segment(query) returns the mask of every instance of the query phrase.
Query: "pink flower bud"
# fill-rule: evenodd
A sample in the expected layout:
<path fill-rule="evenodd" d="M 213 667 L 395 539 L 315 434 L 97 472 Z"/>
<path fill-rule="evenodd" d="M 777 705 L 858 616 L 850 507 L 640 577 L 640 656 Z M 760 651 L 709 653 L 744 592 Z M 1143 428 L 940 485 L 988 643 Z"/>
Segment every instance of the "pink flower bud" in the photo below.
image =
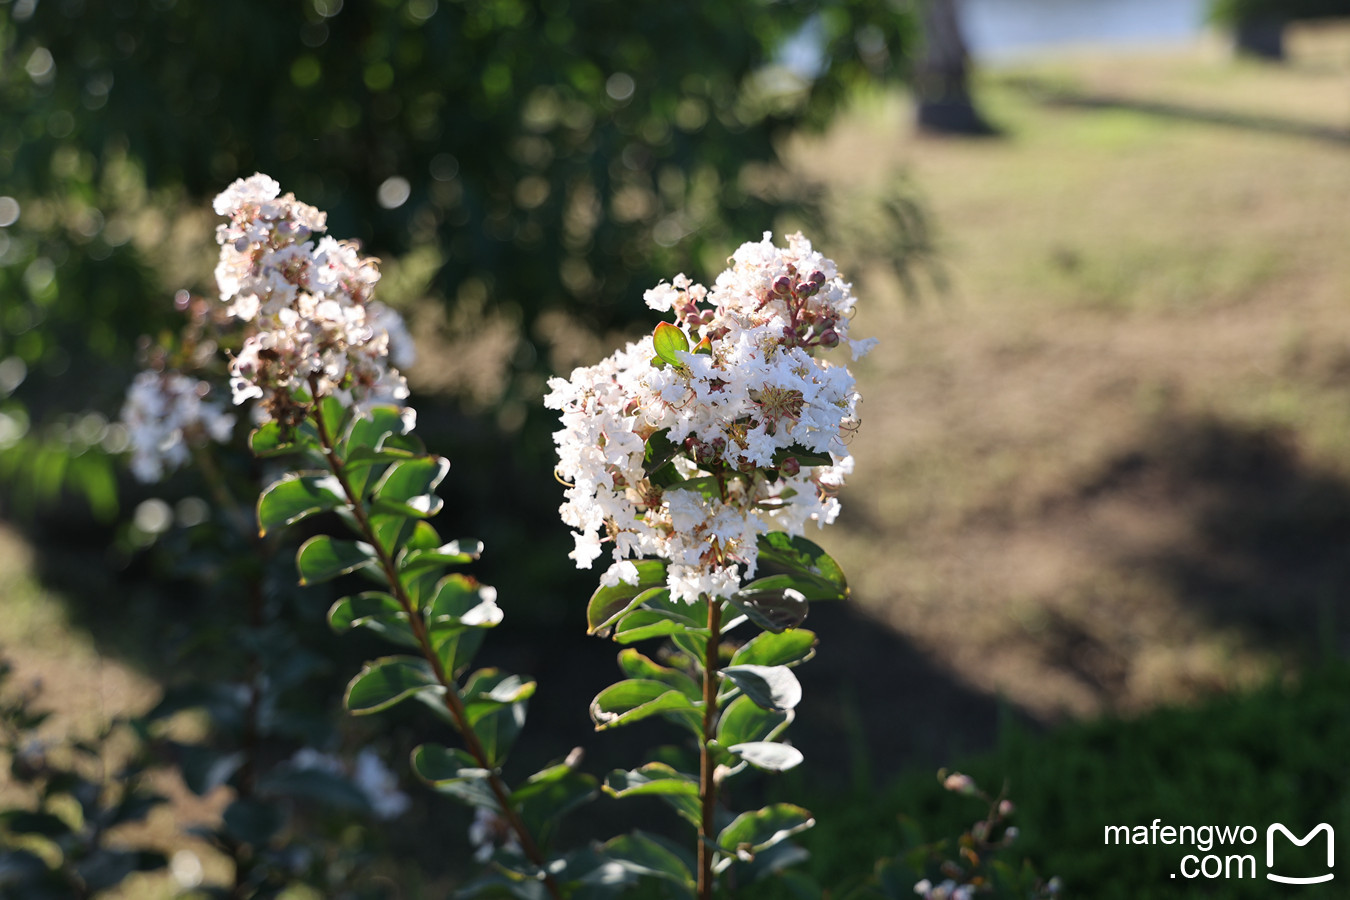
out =
<path fill-rule="evenodd" d="M 775 294 L 780 295 L 786 295 L 791 291 L 792 287 L 790 279 L 786 276 L 779 276 L 773 283 L 772 289 Z"/>
<path fill-rule="evenodd" d="M 800 471 L 801 466 L 798 460 L 794 457 L 787 457 L 780 466 L 780 472 L 785 476 L 791 477 L 797 475 Z"/>
<path fill-rule="evenodd" d="M 821 345 L 827 348 L 834 348 L 839 344 L 840 340 L 838 333 L 832 329 L 827 329 L 821 336 L 819 340 Z"/>

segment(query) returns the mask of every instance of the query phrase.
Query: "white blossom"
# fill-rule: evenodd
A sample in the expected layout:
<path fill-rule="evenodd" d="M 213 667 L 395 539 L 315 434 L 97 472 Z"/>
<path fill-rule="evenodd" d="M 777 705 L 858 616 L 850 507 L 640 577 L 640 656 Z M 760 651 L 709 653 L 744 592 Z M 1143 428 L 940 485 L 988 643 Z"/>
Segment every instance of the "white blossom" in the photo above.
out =
<path fill-rule="evenodd" d="M 767 233 L 761 242 L 742 245 L 710 291 L 682 275 L 645 293 L 650 308 L 675 313 L 679 337 L 666 330 L 664 339 L 689 346 L 674 352 L 673 361 L 659 360 L 652 336 L 630 344 L 597 365 L 575 369 L 568 379 L 551 378 L 545 404 L 561 412 L 562 429 L 554 434 L 559 454 L 558 474 L 568 485 L 560 516 L 574 531 L 576 546 L 570 556 L 585 569 L 610 545 L 614 564 L 601 579 L 611 587 L 636 575 L 618 567 L 630 558 L 657 557 L 667 561 L 671 595 L 692 602 L 701 594 L 727 596 L 756 571 L 758 536 L 774 530 L 800 536 L 809 523 L 819 527 L 834 520 L 840 508 L 835 496 L 853 465 L 847 442 L 857 426 L 855 381 L 848 369 L 821 357 L 843 343 L 856 354 L 868 350 L 869 342 L 849 340 L 847 332 L 854 301 L 850 286 L 839 278 L 836 267 L 799 234 L 789 236 L 787 249 L 775 247 Z M 665 472 L 643 464 L 651 440 L 676 454 Z"/>
<path fill-rule="evenodd" d="M 205 382 L 179 373 L 148 370 L 137 374 L 130 387 L 121 412 L 121 420 L 127 430 L 132 472 L 139 481 L 154 483 L 189 461 L 191 447 L 204 445 L 207 441 L 225 442 L 229 440 L 236 418 L 226 412 L 223 402 L 209 400 L 210 386 Z"/>
<path fill-rule="evenodd" d="M 408 394 L 406 380 L 390 363 L 403 367 L 412 363 L 412 342 L 399 313 L 371 299 L 380 275 L 377 260 L 362 256 L 356 243 L 325 236 L 313 239 L 326 228 L 326 214 L 281 193 L 278 183 L 260 173 L 235 182 L 215 199 L 214 209 L 229 220 L 216 229 L 222 253 L 215 274 L 227 313 L 245 322 L 249 333 L 229 365 L 233 402 L 261 401 L 265 419 L 281 415 L 302 396 L 315 400 L 331 395 L 359 409 L 386 403 L 404 407 Z"/>

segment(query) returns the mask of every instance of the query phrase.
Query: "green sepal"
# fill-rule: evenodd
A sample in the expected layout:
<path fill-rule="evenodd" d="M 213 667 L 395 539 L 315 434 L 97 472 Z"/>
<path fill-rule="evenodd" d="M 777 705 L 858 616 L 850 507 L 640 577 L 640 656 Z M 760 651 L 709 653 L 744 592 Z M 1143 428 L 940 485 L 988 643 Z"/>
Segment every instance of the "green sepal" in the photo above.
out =
<path fill-rule="evenodd" d="M 344 697 L 345 707 L 355 715 L 371 714 L 386 709 L 419 692 L 443 690 L 424 660 L 409 656 L 389 656 L 369 662 L 349 684 Z"/>
<path fill-rule="evenodd" d="M 686 674 L 675 669 L 660 665 L 634 648 L 627 648 L 618 653 L 618 663 L 625 675 L 633 679 L 643 679 L 661 682 L 682 692 L 694 702 L 702 699 L 700 686 Z"/>
<path fill-rule="evenodd" d="M 665 584 L 667 577 L 666 563 L 659 560 L 642 560 L 633 562 L 638 572 L 638 583 L 631 585 L 621 581 L 613 587 L 600 586 L 589 599 L 587 612 L 588 633 L 607 635 L 606 631 L 621 615 L 631 609 L 642 595 Z"/>
<path fill-rule="evenodd" d="M 802 695 L 801 685 L 789 667 L 782 666 L 736 665 L 723 668 L 720 673 L 760 707 L 770 710 L 790 710 L 800 702 Z"/>
<path fill-rule="evenodd" d="M 311 515 L 336 509 L 347 505 L 340 483 L 331 475 L 320 475 L 291 473 L 264 489 L 257 502 L 257 518 L 259 526 L 259 536 L 265 536 L 267 532 L 276 528 L 293 524 Z"/>
<path fill-rule="evenodd" d="M 500 807 L 489 783 L 489 770 L 482 768 L 470 754 L 460 748 L 451 748 L 428 742 L 417 747 L 411 753 L 411 767 L 416 776 L 438 792 L 454 797 L 473 807 L 484 807 L 497 811 Z"/>
<path fill-rule="evenodd" d="M 672 323 L 662 322 L 655 327 L 653 334 L 653 344 L 656 355 L 655 365 L 667 364 L 678 368 L 684 365 L 678 356 L 679 352 L 688 352 L 690 348 L 688 339 L 680 328 Z"/>
<path fill-rule="evenodd" d="M 751 861 L 756 853 L 765 850 L 781 841 L 814 825 L 814 820 L 806 810 L 791 804 L 780 803 L 770 805 L 758 810 L 740 814 L 720 832 L 717 842 L 722 851 L 743 861 Z"/>
<path fill-rule="evenodd" d="M 762 632 L 737 650 L 731 660 L 731 665 L 794 666 L 808 660 L 814 655 L 817 641 L 815 633 L 804 629 L 795 629 L 778 633 Z"/>
<path fill-rule="evenodd" d="M 418 643 L 406 613 L 399 601 L 387 593 L 372 591 L 342 598 L 332 605 L 327 616 L 331 629 L 340 633 L 359 627 L 367 629 L 393 642 L 416 648 Z"/>
<path fill-rule="evenodd" d="M 317 584 L 377 563 L 376 551 L 371 545 L 358 541 L 337 540 L 327 535 L 317 535 L 306 540 L 297 551 L 296 562 L 301 585 Z"/>
<path fill-rule="evenodd" d="M 597 731 L 628 724 L 659 713 L 679 711 L 691 712 L 695 710 L 693 702 L 681 691 L 659 681 L 644 679 L 629 679 L 612 685 L 599 693 L 590 704 L 590 711 Z"/>
<path fill-rule="evenodd" d="M 724 747 L 745 743 L 772 740 L 782 733 L 793 720 L 795 714 L 793 710 L 776 710 L 764 709 L 748 696 L 742 695 L 731 701 L 722 712 L 718 723 L 717 740 Z"/>
<path fill-rule="evenodd" d="M 698 827 L 701 820 L 701 810 L 698 778 L 678 771 L 665 763 L 651 762 L 631 771 L 614 770 L 605 779 L 604 792 L 616 798 L 635 796 L 658 796 L 673 807 L 682 817 Z"/>

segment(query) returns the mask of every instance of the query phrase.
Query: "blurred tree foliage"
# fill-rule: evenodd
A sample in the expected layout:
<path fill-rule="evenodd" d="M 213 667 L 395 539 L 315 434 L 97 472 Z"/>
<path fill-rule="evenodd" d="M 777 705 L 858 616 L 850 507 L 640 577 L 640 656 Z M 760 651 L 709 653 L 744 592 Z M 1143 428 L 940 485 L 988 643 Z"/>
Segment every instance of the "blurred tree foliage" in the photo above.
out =
<path fill-rule="evenodd" d="M 857 83 L 898 77 L 911 29 L 910 11 L 895 0 L 709 0 L 679 4 L 606 0 L 402 0 L 200 3 L 176 0 L 0 0 L 0 194 L 0 347 L 0 481 L 10 482 L 12 502 L 75 482 L 105 513 L 115 502 L 115 485 L 95 446 L 117 449 L 118 434 L 107 427 L 130 375 L 137 338 L 172 325 L 167 293 L 209 273 L 205 201 L 237 177 L 264 170 L 306 201 L 330 211 L 330 232 L 360 238 L 379 256 L 419 259 L 428 294 L 485 305 L 520 325 L 517 365 L 534 366 L 546 341 L 534 326 L 545 311 L 562 310 L 592 329 L 617 326 L 642 316 L 641 291 L 680 270 L 701 271 L 741 240 L 757 237 L 784 209 L 820 207 L 820 192 L 781 168 L 781 140 L 793 129 L 827 124 Z M 889 249 L 899 258 L 916 244 L 897 239 Z M 179 244 L 177 271 L 163 260 Z"/>

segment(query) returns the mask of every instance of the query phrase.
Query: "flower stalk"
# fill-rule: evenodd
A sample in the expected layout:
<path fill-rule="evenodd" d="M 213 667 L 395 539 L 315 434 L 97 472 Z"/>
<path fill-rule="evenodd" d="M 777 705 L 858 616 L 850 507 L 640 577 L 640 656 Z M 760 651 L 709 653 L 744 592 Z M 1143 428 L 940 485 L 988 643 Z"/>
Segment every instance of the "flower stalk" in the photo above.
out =
<path fill-rule="evenodd" d="M 722 605 L 720 600 L 712 599 L 709 603 L 707 639 L 703 669 L 703 721 L 700 754 L 700 787 L 701 823 L 698 847 L 698 895 L 701 900 L 711 900 L 715 882 L 713 867 L 716 860 L 717 831 L 715 826 L 717 798 L 716 762 L 711 744 L 715 737 L 717 724 Z"/>

